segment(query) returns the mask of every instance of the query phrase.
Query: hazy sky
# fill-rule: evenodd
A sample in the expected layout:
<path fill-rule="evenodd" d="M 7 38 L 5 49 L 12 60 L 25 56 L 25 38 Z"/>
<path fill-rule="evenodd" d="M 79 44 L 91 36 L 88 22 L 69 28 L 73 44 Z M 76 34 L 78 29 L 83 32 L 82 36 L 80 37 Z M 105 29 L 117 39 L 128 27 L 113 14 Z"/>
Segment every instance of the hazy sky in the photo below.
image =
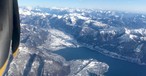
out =
<path fill-rule="evenodd" d="M 88 8 L 103 9 L 118 10 L 122 10 L 135 11 L 146 12 L 146 0 L 17 0 L 19 1 L 19 5 L 22 6 L 35 6 L 50 7 L 62 7 L 77 8 Z"/>

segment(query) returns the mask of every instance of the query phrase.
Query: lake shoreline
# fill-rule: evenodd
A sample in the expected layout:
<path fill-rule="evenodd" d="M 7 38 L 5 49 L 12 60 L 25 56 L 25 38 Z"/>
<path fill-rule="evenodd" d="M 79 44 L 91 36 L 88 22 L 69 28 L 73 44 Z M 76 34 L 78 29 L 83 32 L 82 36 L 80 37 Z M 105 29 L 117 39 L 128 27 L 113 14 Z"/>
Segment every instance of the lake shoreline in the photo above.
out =
<path fill-rule="evenodd" d="M 113 52 L 109 52 L 108 50 L 100 48 L 101 47 L 96 46 L 95 48 L 91 45 L 86 44 L 82 43 L 84 44 L 80 44 L 80 47 L 88 48 L 92 50 L 96 51 L 106 56 L 117 59 L 123 60 L 128 62 L 137 64 L 138 65 L 142 65 L 146 66 L 146 63 L 141 63 L 140 59 L 137 59 L 123 56 Z"/>

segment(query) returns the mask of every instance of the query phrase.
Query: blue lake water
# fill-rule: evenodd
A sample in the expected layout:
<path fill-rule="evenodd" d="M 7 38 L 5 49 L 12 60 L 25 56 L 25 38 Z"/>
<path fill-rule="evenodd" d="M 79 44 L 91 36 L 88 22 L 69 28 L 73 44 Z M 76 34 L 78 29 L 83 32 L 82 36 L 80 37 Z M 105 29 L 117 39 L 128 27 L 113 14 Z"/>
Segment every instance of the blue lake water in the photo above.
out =
<path fill-rule="evenodd" d="M 117 59 L 116 59 L 103 55 L 102 54 L 90 49 L 82 47 L 78 48 L 68 48 L 59 50 L 54 52 L 54 53 L 58 54 L 62 56 L 67 60 L 70 61 L 68 60 L 83 59 L 95 59 L 99 61 L 107 63 L 109 65 L 109 69 L 107 73 L 104 74 L 107 76 L 146 76 L 146 66 L 142 65 L 137 65 L 139 64 L 132 63 L 125 61 Z"/>

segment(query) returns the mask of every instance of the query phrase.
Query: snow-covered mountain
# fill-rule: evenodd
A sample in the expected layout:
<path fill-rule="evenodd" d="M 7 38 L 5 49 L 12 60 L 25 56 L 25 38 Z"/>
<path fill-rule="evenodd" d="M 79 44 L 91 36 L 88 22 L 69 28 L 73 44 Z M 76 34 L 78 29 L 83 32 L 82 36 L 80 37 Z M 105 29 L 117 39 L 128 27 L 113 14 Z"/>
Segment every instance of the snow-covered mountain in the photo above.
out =
<path fill-rule="evenodd" d="M 33 8 L 27 7 L 20 7 L 21 31 L 21 48 L 18 57 L 13 60 L 11 64 L 7 74 L 8 76 L 12 75 L 17 76 L 27 76 L 25 75 L 34 76 L 39 75 L 48 76 L 88 76 L 92 75 L 102 76 L 109 68 L 107 64 L 100 62 L 96 60 L 79 60 L 67 61 L 62 57 L 51 52 L 68 47 L 74 47 L 74 48 L 82 46 L 83 47 L 87 47 L 94 50 L 109 56 L 116 58 L 121 59 L 140 64 L 146 64 L 146 47 L 145 49 L 146 43 L 146 15 L 142 14 L 124 12 L 116 11 L 88 9 L 81 9 L 59 8 L 45 8 L 37 7 Z M 14 72 L 18 72 L 15 75 Z M 17 69 L 20 68 L 22 69 Z"/>
<path fill-rule="evenodd" d="M 43 37 L 44 38 L 33 42 L 31 41 L 33 37 L 38 39 L 40 38 L 35 37 L 36 35 L 34 36 L 29 36 L 29 34 L 30 33 L 26 33 L 28 36 L 22 37 L 24 39 L 22 41 L 30 43 L 28 46 L 32 45 L 33 46 L 39 45 L 43 45 L 38 47 L 48 49 L 45 45 L 50 42 L 51 39 L 54 38 L 53 39 L 57 38 L 57 40 L 52 40 L 55 41 L 60 41 L 60 44 L 63 44 L 63 46 L 55 43 L 54 41 L 54 45 L 51 41 L 51 47 L 52 46 L 62 46 L 60 47 L 66 46 L 74 47 L 83 46 L 88 47 L 98 51 L 102 53 L 113 57 L 130 61 L 135 62 L 141 64 L 145 64 L 146 62 L 145 57 L 146 59 L 145 45 L 146 47 L 146 29 L 145 31 L 146 25 L 146 15 L 144 14 L 131 13 L 125 12 L 115 11 L 103 10 L 83 9 L 79 9 L 59 8 L 42 8 L 40 7 L 32 8 L 20 7 L 21 24 L 26 25 L 25 31 L 24 30 L 22 26 L 22 32 L 24 31 L 24 32 L 28 31 L 33 31 L 33 32 L 37 31 L 41 29 L 43 30 L 42 33 L 38 34 L 37 36 Z M 60 31 L 62 33 L 59 37 L 52 36 L 53 34 L 49 35 L 49 33 L 59 34 Z M 60 37 L 63 36 L 68 35 L 68 37 L 64 38 Z M 50 49 L 49 47 L 49 50 L 54 49 L 53 48 L 53 47 Z M 47 40 L 43 42 L 42 43 L 43 40 Z"/>

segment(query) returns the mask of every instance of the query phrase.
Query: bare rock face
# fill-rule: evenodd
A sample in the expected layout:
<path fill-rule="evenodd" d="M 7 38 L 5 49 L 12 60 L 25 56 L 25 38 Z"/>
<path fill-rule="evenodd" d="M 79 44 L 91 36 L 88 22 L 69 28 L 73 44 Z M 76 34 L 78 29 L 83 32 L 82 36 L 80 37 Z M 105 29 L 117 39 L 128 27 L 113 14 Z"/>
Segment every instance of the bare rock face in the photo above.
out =
<path fill-rule="evenodd" d="M 100 62 L 97 61 L 92 59 L 88 60 L 79 60 L 67 61 L 62 57 L 56 54 L 51 53 L 46 51 L 41 51 L 37 50 L 29 49 L 25 47 L 24 47 L 22 48 L 21 48 L 19 53 L 17 57 L 13 59 L 13 60 L 10 64 L 8 71 L 5 75 L 6 76 L 89 76 L 93 74 L 97 75 L 103 75 L 106 71 L 107 73 L 108 68 L 109 68 L 107 64 Z"/>

